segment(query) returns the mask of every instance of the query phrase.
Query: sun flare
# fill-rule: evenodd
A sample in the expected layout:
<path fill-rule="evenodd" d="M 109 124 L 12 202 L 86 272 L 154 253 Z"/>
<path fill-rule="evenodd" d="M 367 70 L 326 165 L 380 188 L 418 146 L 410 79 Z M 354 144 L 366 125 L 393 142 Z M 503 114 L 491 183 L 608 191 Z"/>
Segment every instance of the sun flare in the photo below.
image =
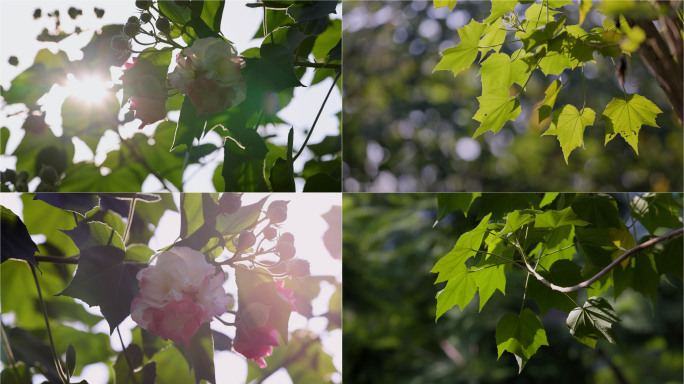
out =
<path fill-rule="evenodd" d="M 85 77 L 81 79 L 76 78 L 73 74 L 67 74 L 67 81 L 65 89 L 68 96 L 74 96 L 89 104 L 96 104 L 102 102 L 103 100 L 111 89 L 111 84 L 97 77 Z"/>

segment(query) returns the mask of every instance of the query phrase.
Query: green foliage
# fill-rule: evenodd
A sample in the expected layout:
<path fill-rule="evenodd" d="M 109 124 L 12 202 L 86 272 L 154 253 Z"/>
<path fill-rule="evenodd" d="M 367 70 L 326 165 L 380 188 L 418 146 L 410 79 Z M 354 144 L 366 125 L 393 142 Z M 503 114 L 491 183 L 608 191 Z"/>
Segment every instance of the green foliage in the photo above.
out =
<path fill-rule="evenodd" d="M 438 273 L 435 284 L 448 282 L 437 295 L 436 320 L 456 305 L 462 312 L 480 290 L 480 311 L 496 289 L 506 294 L 506 278 L 520 270 L 527 275 L 522 295 L 523 303 L 519 315 L 510 313 L 501 318 L 496 333 L 499 356 L 505 351 L 513 352 L 521 370 L 541 345 L 548 345 L 542 324 L 532 310 L 525 307 L 525 298 L 533 298 L 542 315 L 553 308 L 569 313 L 567 322 L 571 335 L 594 349 L 597 339 L 603 338 L 614 344 L 616 339 L 611 326 L 619 320 L 617 314 L 605 298 L 594 296 L 579 305 L 577 291 L 586 288 L 591 297 L 613 288 L 615 299 L 629 287 L 654 303 L 663 273 L 679 274 L 678 270 L 657 269 L 654 257 L 656 250 L 648 248 L 616 265 L 617 259 L 634 248 L 639 225 L 649 224 L 646 212 L 660 212 L 658 232 L 654 227 L 641 235 L 641 242 L 662 235 L 655 242 L 668 241 L 673 252 L 681 240 L 682 210 L 677 195 L 635 195 L 630 203 L 642 206 L 638 211 L 626 207 L 625 197 L 602 194 L 582 194 L 574 195 L 550 194 L 542 199 L 543 205 L 533 198 L 515 203 L 511 195 L 484 194 L 465 206 L 454 201 L 469 202 L 473 195 L 465 194 L 457 199 L 438 195 L 439 217 L 443 219 L 450 211 L 464 212 L 475 206 L 484 217 L 476 226 L 460 235 L 453 249 L 438 260 L 431 272 Z M 504 222 L 494 220 L 502 210 Z M 618 209 L 618 200 L 623 207 Z"/>
<path fill-rule="evenodd" d="M 33 116 L 44 117 L 44 106 L 37 103 L 55 84 L 68 85 L 73 79 L 87 83 L 89 74 L 115 84 L 111 91 L 123 90 L 122 101 L 109 91 L 102 101 L 89 103 L 74 96 L 68 97 L 61 106 L 62 132 L 57 138 L 45 124 L 39 130 L 24 124 L 25 135 L 11 155 L 17 158 L 17 171 L 26 170 L 37 177 L 44 164 L 57 169 L 58 178 L 49 191 L 140 191 L 144 182 L 151 176 L 167 190 L 183 190 L 189 164 L 204 167 L 209 155 L 230 166 L 219 165 L 222 182 L 213 184 L 220 190 L 241 191 L 262 191 L 283 190 L 282 185 L 270 186 L 272 175 L 290 180 L 286 189 L 293 191 L 296 179 L 307 186 L 307 191 L 339 191 L 341 179 L 340 148 L 309 150 L 301 148 L 315 165 L 324 157 L 338 167 L 317 167 L 314 172 L 303 170 L 304 162 L 283 167 L 277 159 L 292 146 L 274 144 L 272 125 L 286 123 L 276 115 L 293 100 L 294 88 L 317 84 L 326 79 L 334 79 L 331 89 L 335 87 L 341 68 L 341 20 L 334 18 L 338 1 L 315 2 L 299 1 L 282 3 L 279 7 L 269 9 L 256 38 L 261 39 L 261 47 L 240 53 L 244 61 L 239 82 L 246 86 L 247 99 L 239 105 L 205 116 L 191 102 L 188 89 L 178 93 L 168 77 L 175 64 L 173 57 L 199 39 L 210 38 L 231 39 L 221 31 L 225 1 L 202 1 L 187 3 L 160 1 L 147 8 L 145 20 L 137 15 L 131 17 L 139 26 L 134 40 L 122 31 L 125 27 L 121 24 L 97 26 L 93 38 L 82 48 L 83 60 L 71 61 L 63 51 L 39 50 L 32 66 L 13 79 L 10 87 L 1 91 L 7 104 L 25 104 L 27 122 Z M 120 129 L 135 118 L 143 120 L 143 126 L 167 117 L 167 112 L 180 110 L 179 120 L 162 122 L 151 132 L 138 133 L 129 138 L 122 136 Z M 74 163 L 74 137 L 84 141 L 97 157 L 107 142 L 106 161 L 97 163 L 91 158 Z M 134 58 L 120 79 L 111 79 L 110 66 L 124 66 L 133 52 Z M 212 130 L 218 133 L 223 144 L 219 147 L 205 142 L 205 135 Z M 72 35 L 60 29 L 59 14 L 54 14 L 57 30 L 54 35 L 61 39 Z M 301 83 L 307 68 L 314 68 L 314 78 L 309 85 Z M 167 20 L 168 31 L 152 27 L 160 20 Z M 117 135 L 120 145 L 112 151 L 110 141 Z M 4 155 L 6 135 L 3 129 L 1 150 Z M 124 118 L 119 119 L 121 109 L 132 110 Z M 9 187 L 15 191 L 25 190 L 23 185 Z M 218 152 L 224 149 L 223 161 Z M 327 102 L 321 102 L 321 111 Z"/>
<path fill-rule="evenodd" d="M 520 112 L 516 97 L 509 98 L 508 91 L 516 82 L 523 88 L 517 94 L 523 92 L 532 74 L 538 68 L 546 75 L 559 75 L 567 69 L 575 71 L 580 66 L 584 76 L 584 63 L 594 62 L 593 53 L 612 57 L 634 52 L 644 38 L 644 33 L 640 29 L 627 27 L 619 28 L 614 25 L 585 31 L 581 26 L 591 6 L 591 2 L 583 2 L 580 8 L 580 24 L 565 26 L 566 16 L 552 10 L 567 5 L 569 1 L 548 1 L 533 4 L 526 9 L 523 18 L 514 11 L 518 1 L 492 1 L 492 11 L 482 25 L 474 20 L 458 31 L 461 41 L 455 48 L 448 48 L 442 52 L 442 60 L 435 66 L 435 70 L 451 70 L 457 75 L 472 65 L 480 51 L 482 94 L 479 98 L 481 108 L 472 118 L 482 123 L 473 136 L 477 137 L 488 130 L 498 133 L 507 121 L 515 119 Z M 655 118 L 661 111 L 653 102 L 637 94 L 626 95 L 626 99 L 614 98 L 607 106 L 601 118 L 606 122 L 605 144 L 619 133 L 638 154 L 638 133 L 644 123 L 658 128 Z M 581 113 L 569 103 L 554 113 L 550 128 L 543 134 L 557 136 L 567 164 L 571 150 L 584 145 L 584 128 L 594 123 L 595 114 L 592 109 L 583 107 Z M 541 121 L 552 114 L 553 106 L 561 84 L 556 81 L 548 88 L 546 99 L 536 108 Z M 504 53 L 487 54 L 492 45 L 498 47 L 516 41 L 522 43 L 522 48 L 511 57 Z M 490 36 L 494 31 L 507 28 L 514 28 L 516 40 L 505 41 L 506 32 L 502 32 L 503 38 Z M 608 49 L 613 41 L 622 41 L 617 52 Z M 434 1 L 435 7 L 445 6 L 444 2 Z M 500 27 L 502 15 L 505 26 Z"/>

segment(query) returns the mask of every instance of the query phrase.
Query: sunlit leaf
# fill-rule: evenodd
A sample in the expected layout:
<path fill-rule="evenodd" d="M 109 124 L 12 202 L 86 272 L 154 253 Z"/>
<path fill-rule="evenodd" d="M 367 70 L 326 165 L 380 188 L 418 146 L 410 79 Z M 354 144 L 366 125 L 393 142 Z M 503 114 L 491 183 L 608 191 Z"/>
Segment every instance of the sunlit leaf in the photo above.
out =
<path fill-rule="evenodd" d="M 520 103 L 518 98 L 510 98 L 508 86 L 502 88 L 492 89 L 477 98 L 481 106 L 474 116 L 473 119 L 481 123 L 472 138 L 474 138 L 490 130 L 497 134 L 506 122 L 511 120 L 515 120 L 521 111 Z"/>
<path fill-rule="evenodd" d="M 568 157 L 573 150 L 584 145 L 584 131 L 586 126 L 594 124 L 595 117 L 595 112 L 589 108 L 584 108 L 581 113 L 573 105 L 567 104 L 559 112 L 554 114 L 550 128 L 542 135 L 556 135 L 562 148 L 566 164 L 568 163 Z"/>
<path fill-rule="evenodd" d="M 451 70 L 456 75 L 468 68 L 476 58 L 478 53 L 478 47 L 480 39 L 486 28 L 486 24 L 482 24 L 472 19 L 471 22 L 465 26 L 457 29 L 461 40 L 461 41 L 456 47 L 448 48 L 442 51 L 442 58 L 439 63 L 435 66 L 434 71 L 441 70 Z"/>
<path fill-rule="evenodd" d="M 630 94 L 626 100 L 621 98 L 615 98 L 607 105 L 602 117 L 606 124 L 606 130 L 605 145 L 618 134 L 638 153 L 638 136 L 642 125 L 646 124 L 658 128 L 656 121 L 656 116 L 662 112 L 655 104 L 646 98 L 637 94 Z"/>

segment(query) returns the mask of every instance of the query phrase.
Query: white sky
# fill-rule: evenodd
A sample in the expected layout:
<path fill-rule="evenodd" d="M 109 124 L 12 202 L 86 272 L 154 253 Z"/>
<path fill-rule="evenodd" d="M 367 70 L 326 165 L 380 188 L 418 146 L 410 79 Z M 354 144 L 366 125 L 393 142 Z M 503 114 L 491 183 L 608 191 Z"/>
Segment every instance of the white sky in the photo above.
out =
<path fill-rule="evenodd" d="M 102 25 L 119 23 L 123 24 L 129 16 L 139 14 L 132 1 L 117 1 L 97 2 L 44 0 L 39 2 L 0 0 L 0 84 L 5 88 L 9 87 L 12 79 L 31 65 L 38 50 L 46 47 L 55 52 L 60 49 L 68 53 L 71 59 L 79 59 L 83 56 L 80 50 L 91 38 L 93 30 Z M 291 124 L 295 127 L 294 148 L 299 149 L 305 138 L 304 130 L 309 128 L 333 80 L 329 79 L 309 88 L 297 88 L 292 102 L 277 115 Z M 225 5 L 221 29 L 226 37 L 235 44 L 239 52 L 260 45 L 260 41 L 250 39 L 261 25 L 261 9 L 245 7 L 245 1 L 228 0 Z M 317 143 L 326 135 L 339 135 L 339 121 L 336 115 L 341 109 L 342 100 L 339 90 L 334 89 L 309 142 Z M 211 180 L 216 166 L 223 160 L 223 155 L 208 157 L 213 160 L 199 171 L 196 166 L 188 167 L 184 177 L 184 190 L 201 192 L 214 191 Z M 70 91 L 56 85 L 43 100 L 46 120 L 56 134 L 61 134 L 61 103 Z M 47 17 L 47 13 L 60 9 L 62 28 L 69 33 L 78 25 L 86 32 L 68 38 L 58 43 L 40 43 L 35 39 L 46 26 L 51 31 L 54 27 L 54 19 Z M 2 126 L 7 126 L 11 131 L 8 152 L 14 151 L 24 133 L 20 129 L 25 117 L 21 114 L 7 119 L 4 115 L 24 110 L 23 105 L 2 106 Z M 95 159 L 97 165 L 104 160 L 106 151 L 118 147 L 118 138 L 110 132 L 105 136 L 113 140 L 101 144 L 95 154 L 80 140 L 75 140 L 76 150 L 75 161 Z M 289 124 L 275 128 L 269 127 L 268 134 L 276 134 L 273 143 L 286 144 Z M 122 137 L 129 137 L 138 131 L 139 119 L 119 129 Z M 163 189 L 160 183 L 151 176 L 143 185 L 143 191 L 159 191 Z M 15 167 L 16 158 L 9 156 L 0 156 L 0 170 Z M 83 9 L 83 14 L 74 21 L 67 16 L 67 10 L 72 6 Z M 299 172 L 310 155 L 305 151 L 295 164 L 295 170 Z M 201 142 L 211 142 L 220 146 L 219 136 L 212 132 Z M 92 11 L 94 6 L 104 9 L 105 13 L 103 19 L 97 19 Z M 43 17 L 34 21 L 32 15 L 37 6 L 42 9 Z M 20 64 L 16 67 L 8 64 L 9 56 L 17 56 Z M 303 79 L 303 83 L 307 84 L 313 76 L 313 70 L 309 69 Z M 155 130 L 153 124 L 142 131 L 150 135 Z M 119 69 L 114 69 L 112 78 L 117 79 L 121 73 Z M 338 5 L 338 13 L 333 17 L 340 17 L 342 7 Z M 175 121 L 178 117 L 176 112 L 170 115 Z M 304 187 L 298 181 L 298 190 Z M 36 180 L 31 186 L 38 185 Z"/>
<path fill-rule="evenodd" d="M 334 275 L 338 281 L 342 281 L 342 268 L 341 260 L 332 259 L 323 243 L 322 236 L 329 226 L 321 216 L 330 210 L 333 205 L 342 206 L 341 194 L 303 194 L 272 194 L 265 204 L 265 209 L 272 200 L 289 200 L 288 209 L 288 218 L 283 224 L 281 232 L 291 232 L 295 237 L 296 257 L 310 261 L 312 275 Z M 340 373 L 342 366 L 342 330 L 326 332 L 327 320 L 318 318 L 308 322 L 302 315 L 292 313 L 289 326 L 290 330 L 306 328 L 321 335 L 325 351 L 333 356 L 333 361 Z M 216 352 L 215 357 L 216 378 L 227 377 L 235 378 L 235 382 L 245 382 L 247 375 L 247 364 L 243 357 L 231 352 Z M 180 214 L 167 211 L 161 219 L 154 236 L 150 242 L 151 248 L 156 249 L 166 246 L 174 242 L 180 230 Z M 108 368 L 103 364 L 95 364 L 82 372 L 81 378 L 92 384 L 105 383 L 108 376 Z M 11 210 L 20 217 L 23 217 L 23 205 L 18 194 L 5 194 L 0 194 L 0 204 Z M 320 314 L 327 311 L 327 304 L 334 289 L 325 282 L 318 300 L 314 301 L 314 314 Z M 131 330 L 136 324 L 128 317 L 120 326 L 124 341 L 127 345 L 131 339 Z M 271 376 L 265 383 L 289 383 L 289 377 L 284 371 Z M 232 269 L 227 268 L 229 279 L 225 286 L 228 292 L 236 296 L 236 288 Z M 267 194 L 244 194 L 242 199 L 243 205 L 254 203 L 262 198 Z M 234 327 L 227 327 L 214 320 L 211 327 L 234 337 Z M 108 325 L 104 320 L 95 327 L 94 331 L 108 334 Z M 118 338 L 115 334 L 111 339 L 112 348 L 117 351 L 122 350 Z M 84 305 L 90 312 L 99 314 L 98 307 L 90 308 Z M 174 194 L 175 201 L 179 206 L 180 194 Z M 339 375 L 337 382 L 342 381 Z M 230 321 L 230 316 L 224 317 Z M 7 315 L 3 315 L 4 322 Z"/>

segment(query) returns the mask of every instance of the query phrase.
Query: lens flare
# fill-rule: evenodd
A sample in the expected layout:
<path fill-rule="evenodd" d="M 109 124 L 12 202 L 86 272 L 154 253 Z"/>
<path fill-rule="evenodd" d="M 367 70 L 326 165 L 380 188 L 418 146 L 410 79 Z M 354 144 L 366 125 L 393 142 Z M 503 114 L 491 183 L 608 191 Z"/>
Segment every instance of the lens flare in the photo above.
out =
<path fill-rule="evenodd" d="M 77 78 L 72 74 L 67 74 L 67 81 L 65 89 L 68 96 L 74 96 L 86 103 L 91 104 L 96 104 L 102 102 L 111 89 L 111 83 L 109 83 L 100 78 L 92 76 L 90 77 L 84 77 L 81 79 Z"/>

